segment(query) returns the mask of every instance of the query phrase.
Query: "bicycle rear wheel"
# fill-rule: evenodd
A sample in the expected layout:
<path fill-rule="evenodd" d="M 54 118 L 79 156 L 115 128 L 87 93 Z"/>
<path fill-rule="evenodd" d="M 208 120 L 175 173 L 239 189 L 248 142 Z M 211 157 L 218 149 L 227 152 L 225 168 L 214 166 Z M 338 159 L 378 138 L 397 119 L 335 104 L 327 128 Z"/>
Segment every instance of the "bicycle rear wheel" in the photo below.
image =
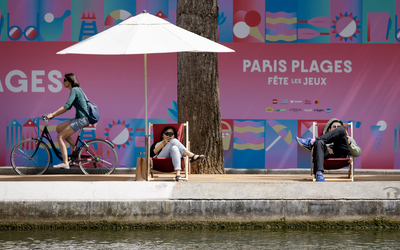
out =
<path fill-rule="evenodd" d="M 108 175 L 112 173 L 115 169 L 118 161 L 117 157 L 117 153 L 112 145 L 105 141 L 100 139 L 96 139 L 86 143 L 86 144 L 81 147 L 78 154 L 79 166 L 83 173 L 87 175 L 94 174 L 101 174 Z"/>
<path fill-rule="evenodd" d="M 50 151 L 48 147 L 45 143 L 33 138 L 21 141 L 13 147 L 11 154 L 11 164 L 17 174 L 24 175 L 40 175 L 44 173 L 48 168 L 51 160 L 50 155 Z"/>

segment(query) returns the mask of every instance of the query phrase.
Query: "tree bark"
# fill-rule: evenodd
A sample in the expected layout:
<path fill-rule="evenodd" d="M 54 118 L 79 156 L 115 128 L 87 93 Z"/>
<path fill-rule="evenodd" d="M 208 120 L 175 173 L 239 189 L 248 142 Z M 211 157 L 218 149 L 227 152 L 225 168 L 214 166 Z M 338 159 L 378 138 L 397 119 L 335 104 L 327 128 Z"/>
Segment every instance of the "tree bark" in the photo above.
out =
<path fill-rule="evenodd" d="M 189 121 L 189 131 L 190 151 L 196 154 L 203 154 L 206 156 L 204 160 L 192 164 L 191 173 L 208 174 L 225 174 L 224 163 L 221 124 L 220 98 L 219 91 L 218 68 L 218 57 L 217 53 L 204 53 L 182 52 L 177 55 L 178 63 L 178 122 L 184 122 Z M 185 29 L 214 41 L 217 41 L 217 35 L 218 27 L 217 23 L 218 15 L 218 9 L 217 0 L 177 0 L 177 26 L 181 27 Z"/>

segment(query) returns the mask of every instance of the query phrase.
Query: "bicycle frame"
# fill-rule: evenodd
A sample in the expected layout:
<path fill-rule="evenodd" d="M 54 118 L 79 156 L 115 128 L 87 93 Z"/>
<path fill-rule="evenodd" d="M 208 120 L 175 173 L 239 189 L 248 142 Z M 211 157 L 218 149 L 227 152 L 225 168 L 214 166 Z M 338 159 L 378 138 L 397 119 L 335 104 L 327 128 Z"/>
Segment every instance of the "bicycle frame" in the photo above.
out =
<path fill-rule="evenodd" d="M 60 151 L 57 149 L 55 145 L 47 128 L 47 124 L 46 124 L 39 139 L 39 144 L 41 143 L 45 143 L 43 139 L 43 138 L 47 139 L 47 140 L 50 144 L 54 152 L 58 159 L 62 160 L 62 156 Z M 53 158 L 51 153 L 50 156 L 50 162 L 53 163 Z M 39 147 L 40 146 L 38 146 L 33 154 L 34 155 L 35 155 Z"/>
<path fill-rule="evenodd" d="M 57 148 L 54 143 L 52 139 L 49 131 L 47 127 L 47 121 L 45 126 L 39 139 L 39 145 L 40 143 L 44 143 L 46 142 L 42 139 L 46 139 L 50 144 L 53 151 L 58 159 L 63 160 L 61 152 Z M 78 136 L 76 140 L 75 146 L 72 150 L 72 151 L 71 155 L 67 155 L 72 158 L 70 159 L 76 162 L 77 161 L 75 158 L 77 155 L 78 149 L 81 147 L 78 147 L 79 141 L 82 145 L 82 146 L 86 145 L 86 143 L 80 139 L 80 136 L 82 129 L 80 129 Z M 51 154 L 50 155 L 50 162 L 53 163 L 53 158 Z M 38 146 L 33 154 L 34 156 L 39 148 Z M 90 152 L 89 152 L 90 154 L 92 153 Z"/>

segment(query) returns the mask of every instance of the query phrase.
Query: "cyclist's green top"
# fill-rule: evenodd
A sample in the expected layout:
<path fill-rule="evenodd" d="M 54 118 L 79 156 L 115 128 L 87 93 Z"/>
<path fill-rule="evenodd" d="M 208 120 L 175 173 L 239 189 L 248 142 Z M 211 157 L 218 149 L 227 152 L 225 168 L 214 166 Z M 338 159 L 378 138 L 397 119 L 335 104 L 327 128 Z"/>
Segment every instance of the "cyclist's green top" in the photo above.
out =
<path fill-rule="evenodd" d="M 74 106 L 76 110 L 76 113 L 75 118 L 78 118 L 85 117 L 85 114 L 81 111 L 80 111 L 78 107 L 78 102 L 88 114 L 88 110 L 86 101 L 84 96 L 78 86 L 71 89 L 70 95 L 65 105 L 64 106 L 65 109 L 69 110 Z"/>

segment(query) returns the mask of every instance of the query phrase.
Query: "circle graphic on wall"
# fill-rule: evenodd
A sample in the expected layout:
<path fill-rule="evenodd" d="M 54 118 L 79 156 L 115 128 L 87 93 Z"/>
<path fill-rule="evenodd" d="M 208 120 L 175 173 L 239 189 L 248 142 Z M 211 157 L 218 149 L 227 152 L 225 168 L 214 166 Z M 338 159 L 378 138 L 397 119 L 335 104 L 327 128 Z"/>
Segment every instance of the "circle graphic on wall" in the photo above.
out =
<path fill-rule="evenodd" d="M 358 24 L 362 21 L 355 19 L 358 17 L 353 17 L 353 13 L 347 14 L 347 12 L 343 15 L 341 12 L 339 17 L 336 16 L 336 20 L 332 21 L 334 25 L 330 27 L 334 29 L 332 33 L 337 35 L 335 37 L 340 39 L 341 42 L 344 39 L 346 43 L 347 41 L 348 40 L 353 41 L 353 38 L 357 38 L 357 34 L 361 34 L 360 28 L 362 27 Z"/>
<path fill-rule="evenodd" d="M 122 123 L 118 120 L 118 122 L 113 121 L 113 125 L 109 124 L 109 128 L 106 128 L 107 133 L 105 135 L 108 137 L 105 139 L 111 142 L 119 149 L 121 147 L 125 148 L 127 144 L 128 145 L 129 145 L 129 141 L 133 141 L 132 136 L 134 135 L 130 132 L 134 129 L 133 128 L 129 128 L 129 124 L 126 124 L 124 120 Z"/>
<path fill-rule="evenodd" d="M 112 12 L 106 17 L 104 25 L 105 25 L 105 30 L 115 25 L 116 25 L 129 18 L 133 16 L 127 11 L 125 10 L 116 10 Z"/>

